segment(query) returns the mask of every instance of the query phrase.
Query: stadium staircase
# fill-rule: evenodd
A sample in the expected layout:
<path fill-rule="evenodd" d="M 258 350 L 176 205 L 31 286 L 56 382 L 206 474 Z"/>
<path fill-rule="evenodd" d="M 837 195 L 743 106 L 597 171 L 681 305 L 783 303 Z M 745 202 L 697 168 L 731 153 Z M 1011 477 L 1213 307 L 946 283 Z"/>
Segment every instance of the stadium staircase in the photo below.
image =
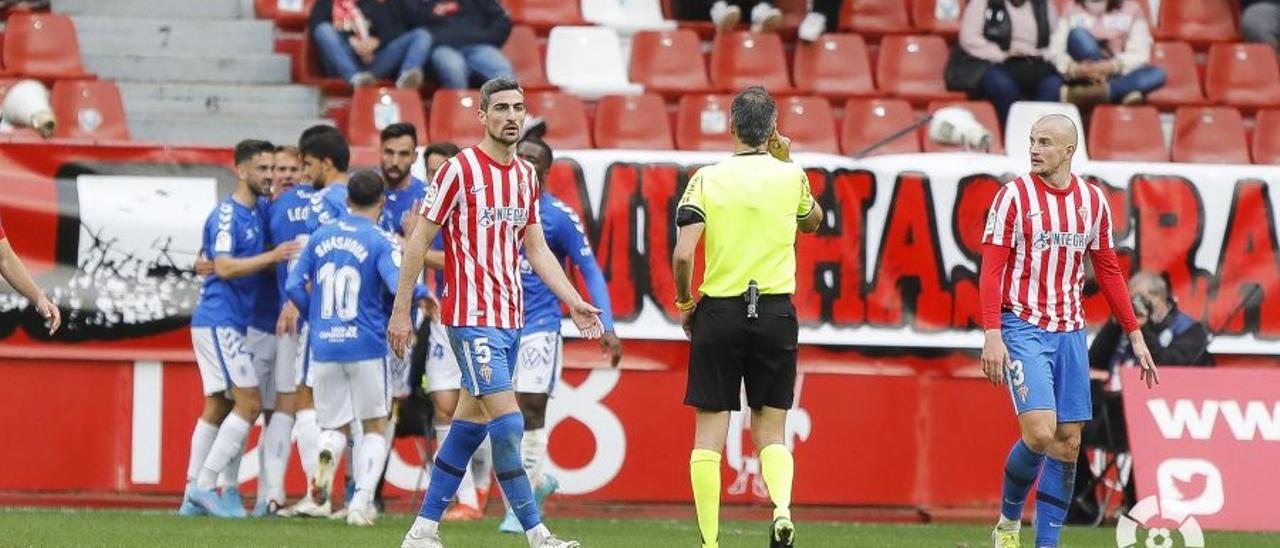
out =
<path fill-rule="evenodd" d="M 273 22 L 255 19 L 251 0 L 52 0 L 52 11 L 73 17 L 86 69 L 102 78 L 116 81 L 123 97 L 129 129 L 134 140 L 174 144 L 229 145 L 249 136 L 292 144 L 300 132 L 311 125 L 330 122 L 322 117 L 322 95 L 316 87 L 291 84 L 291 58 L 273 52 Z"/>

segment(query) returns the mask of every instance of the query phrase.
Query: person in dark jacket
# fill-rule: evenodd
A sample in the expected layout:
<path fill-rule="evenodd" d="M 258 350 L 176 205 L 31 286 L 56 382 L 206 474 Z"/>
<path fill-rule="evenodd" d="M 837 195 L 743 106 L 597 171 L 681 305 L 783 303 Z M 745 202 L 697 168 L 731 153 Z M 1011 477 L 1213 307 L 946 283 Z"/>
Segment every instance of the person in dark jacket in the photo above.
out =
<path fill-rule="evenodd" d="M 1251 42 L 1265 43 L 1280 51 L 1280 0 L 1243 0 L 1243 9 L 1240 20 L 1240 31 L 1244 41 Z"/>
<path fill-rule="evenodd" d="M 1093 487 L 1097 481 L 1089 467 L 1089 460 L 1084 456 L 1090 448 L 1101 448 L 1114 453 L 1129 452 L 1129 447 L 1124 412 L 1120 392 L 1120 369 L 1134 366 L 1133 355 L 1119 325 L 1113 320 L 1101 327 L 1089 349 L 1089 364 L 1096 373 L 1091 388 L 1095 420 L 1085 427 L 1077 467 L 1075 497 L 1068 515 L 1068 521 L 1074 523 L 1088 523 L 1097 519 L 1099 510 Z M 1180 310 L 1171 296 L 1166 279 L 1150 272 L 1139 272 L 1129 282 L 1135 313 L 1153 359 L 1163 366 L 1213 366 L 1213 358 L 1208 351 L 1210 334 L 1203 324 Z M 1137 500 L 1131 476 L 1125 484 L 1124 505 L 1131 508 Z"/>
<path fill-rule="evenodd" d="M 1011 105 L 1020 100 L 1058 101 L 1061 84 L 1057 69 L 1046 57 L 1050 38 L 1058 19 L 1054 2 L 1047 0 L 970 0 L 962 12 L 958 42 L 944 74 L 948 89 L 967 92 L 972 98 L 984 98 L 992 102 L 1002 123 L 1006 121 Z"/>
<path fill-rule="evenodd" d="M 408 89 L 419 89 L 424 79 L 424 69 L 432 44 L 432 37 L 425 29 L 415 28 L 414 22 L 422 19 L 419 0 L 317 0 L 312 9 L 309 26 L 322 63 L 329 74 L 339 76 L 354 87 L 373 85 L 378 78 L 397 76 L 396 87 Z"/>
<path fill-rule="evenodd" d="M 436 44 L 430 55 L 430 62 L 436 73 L 439 85 L 448 89 L 465 89 L 472 80 L 483 81 L 498 77 L 514 78 L 514 71 L 501 50 L 511 32 L 512 23 L 503 7 L 495 0 L 424 0 L 425 12 L 424 25 Z"/>

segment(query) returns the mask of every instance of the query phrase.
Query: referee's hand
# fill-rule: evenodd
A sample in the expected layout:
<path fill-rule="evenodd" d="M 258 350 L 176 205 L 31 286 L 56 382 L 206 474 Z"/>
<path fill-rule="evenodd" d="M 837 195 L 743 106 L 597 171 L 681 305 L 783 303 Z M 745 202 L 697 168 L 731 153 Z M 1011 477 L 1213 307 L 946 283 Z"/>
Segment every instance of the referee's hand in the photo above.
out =
<path fill-rule="evenodd" d="M 999 385 L 1003 383 L 1006 373 L 1006 369 L 1009 365 L 1009 356 L 1007 348 L 1002 339 L 1000 330 L 995 329 L 984 331 L 985 340 L 981 357 L 983 373 L 993 385 Z"/>

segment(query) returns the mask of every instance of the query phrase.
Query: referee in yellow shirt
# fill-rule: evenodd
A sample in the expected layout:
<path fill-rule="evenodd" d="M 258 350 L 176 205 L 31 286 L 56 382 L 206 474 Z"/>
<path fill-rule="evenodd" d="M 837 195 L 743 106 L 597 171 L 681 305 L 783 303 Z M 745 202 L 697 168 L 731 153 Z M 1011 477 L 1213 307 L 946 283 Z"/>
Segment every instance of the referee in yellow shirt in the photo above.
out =
<path fill-rule="evenodd" d="M 673 262 L 680 322 L 692 342 L 685 404 L 696 408 L 696 434 L 689 466 L 703 548 L 718 548 L 720 463 L 729 424 L 729 412 L 740 410 L 740 386 L 745 382 L 754 445 L 758 448 L 762 474 L 775 508 L 769 546 L 792 547 L 794 530 L 789 511 L 794 464 L 783 438 L 787 410 L 792 407 L 797 357 L 798 322 L 791 295 L 795 290 L 795 243 L 797 230 L 808 233 L 816 231 L 824 214 L 811 195 L 805 170 L 789 161 L 789 140 L 776 134 L 776 101 L 760 86 L 750 87 L 737 94 L 731 106 L 731 120 L 734 154 L 724 161 L 699 169 L 690 180 L 677 209 L 678 233 Z M 706 265 L 698 302 L 691 291 L 695 249 L 704 232 Z"/>

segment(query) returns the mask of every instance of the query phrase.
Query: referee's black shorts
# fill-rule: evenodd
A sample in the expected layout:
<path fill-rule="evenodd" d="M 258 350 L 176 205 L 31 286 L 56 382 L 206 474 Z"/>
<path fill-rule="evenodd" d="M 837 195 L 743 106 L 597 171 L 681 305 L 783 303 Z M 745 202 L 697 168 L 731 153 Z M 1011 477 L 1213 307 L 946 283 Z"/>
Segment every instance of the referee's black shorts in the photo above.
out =
<path fill-rule="evenodd" d="M 757 319 L 746 318 L 746 303 L 742 297 L 701 299 L 692 320 L 691 348 L 685 404 L 700 409 L 710 411 L 740 410 L 740 386 L 745 382 L 748 406 L 755 410 L 767 407 L 789 410 L 793 404 L 797 357 L 798 324 L 795 309 L 788 295 L 760 295 Z"/>

